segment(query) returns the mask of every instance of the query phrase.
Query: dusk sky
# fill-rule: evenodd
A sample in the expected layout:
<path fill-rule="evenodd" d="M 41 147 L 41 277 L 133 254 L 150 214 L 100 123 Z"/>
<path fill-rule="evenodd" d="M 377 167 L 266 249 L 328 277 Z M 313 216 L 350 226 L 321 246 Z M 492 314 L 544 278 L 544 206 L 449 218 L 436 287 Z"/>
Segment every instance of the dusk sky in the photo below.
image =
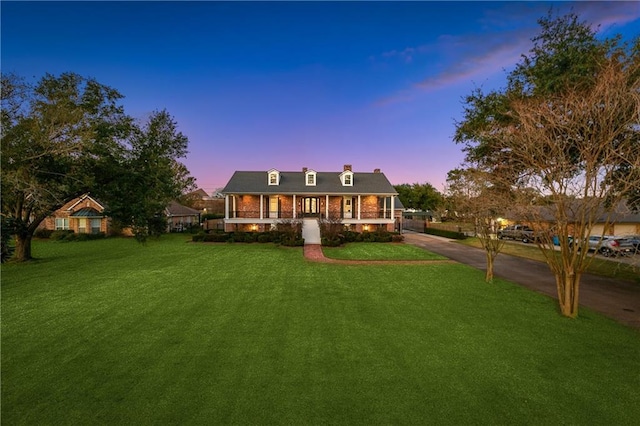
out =
<path fill-rule="evenodd" d="M 462 98 L 478 86 L 484 90 L 503 87 L 507 73 L 531 47 L 531 38 L 540 30 L 536 20 L 546 15 L 551 5 L 562 14 L 572 9 L 584 20 L 599 26 L 602 37 L 620 33 L 626 40 L 640 34 L 640 2 L 194 2 L 1 2 L 1 72 L 13 72 L 35 81 L 47 73 L 75 72 L 117 89 L 125 96 L 123 103 L 128 114 L 143 120 L 153 110 L 167 109 L 189 140 L 189 156 L 183 160 L 200 187 L 210 192 L 225 185 L 235 170 L 267 170 L 296 171 L 306 167 L 318 171 L 341 171 L 343 164 L 352 164 L 354 172 L 370 172 L 379 167 L 393 184 L 429 182 L 442 192 L 447 172 L 462 163 L 461 147 L 453 143 L 454 123 L 462 117 Z"/>

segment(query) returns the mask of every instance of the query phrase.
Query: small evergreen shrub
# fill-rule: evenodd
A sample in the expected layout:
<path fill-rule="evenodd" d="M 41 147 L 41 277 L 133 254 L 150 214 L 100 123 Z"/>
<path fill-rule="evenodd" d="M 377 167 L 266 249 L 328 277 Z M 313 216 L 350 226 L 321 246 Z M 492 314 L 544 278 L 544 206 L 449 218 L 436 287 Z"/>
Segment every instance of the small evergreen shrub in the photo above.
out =
<path fill-rule="evenodd" d="M 427 228 L 425 231 L 426 234 L 429 234 L 449 238 L 461 240 L 466 239 L 467 237 L 464 233 L 460 232 L 446 230 L 433 228 Z"/>
<path fill-rule="evenodd" d="M 34 237 L 36 238 L 43 239 L 49 239 L 54 231 L 49 229 L 37 229 L 34 233 Z"/>
<path fill-rule="evenodd" d="M 74 231 L 70 230 L 56 230 L 51 233 L 50 238 L 51 240 L 58 241 L 68 241 L 73 240 L 74 237 L 69 237 L 74 234 Z"/>

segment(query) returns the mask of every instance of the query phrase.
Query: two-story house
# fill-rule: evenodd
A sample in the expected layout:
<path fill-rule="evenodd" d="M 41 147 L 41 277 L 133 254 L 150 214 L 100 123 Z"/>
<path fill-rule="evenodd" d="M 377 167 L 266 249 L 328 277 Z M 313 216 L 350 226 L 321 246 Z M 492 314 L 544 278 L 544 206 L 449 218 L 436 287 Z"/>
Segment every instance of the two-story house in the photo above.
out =
<path fill-rule="evenodd" d="M 371 172 L 353 172 L 351 165 L 345 165 L 342 172 L 319 172 L 305 167 L 300 172 L 290 172 L 273 169 L 266 171 L 236 171 L 222 191 L 225 197 L 225 231 L 265 231 L 276 225 L 279 221 L 312 217 L 341 221 L 345 226 L 358 232 L 383 228 L 393 232 L 395 228 L 395 197 L 397 193 L 385 175 L 378 168 Z"/>

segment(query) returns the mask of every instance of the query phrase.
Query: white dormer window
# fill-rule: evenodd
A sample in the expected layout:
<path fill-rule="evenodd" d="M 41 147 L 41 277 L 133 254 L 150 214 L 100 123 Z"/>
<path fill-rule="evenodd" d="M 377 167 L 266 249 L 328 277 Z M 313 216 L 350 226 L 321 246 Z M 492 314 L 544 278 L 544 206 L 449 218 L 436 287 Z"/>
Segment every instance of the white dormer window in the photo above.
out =
<path fill-rule="evenodd" d="M 343 186 L 353 186 L 353 172 L 349 171 L 344 171 L 340 176 L 341 181 Z"/>
<path fill-rule="evenodd" d="M 279 181 L 280 177 L 279 171 L 273 169 L 268 172 L 268 184 L 271 185 L 279 185 Z"/>
<path fill-rule="evenodd" d="M 312 170 L 309 170 L 305 172 L 305 180 L 306 186 L 315 186 L 316 184 L 316 172 Z"/>

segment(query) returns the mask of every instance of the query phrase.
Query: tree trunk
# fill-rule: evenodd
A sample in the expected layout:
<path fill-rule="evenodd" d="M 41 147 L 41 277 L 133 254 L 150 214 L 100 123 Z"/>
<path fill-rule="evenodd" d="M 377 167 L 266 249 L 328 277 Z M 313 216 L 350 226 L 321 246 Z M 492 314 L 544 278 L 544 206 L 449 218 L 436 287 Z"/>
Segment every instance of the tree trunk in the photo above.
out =
<path fill-rule="evenodd" d="M 574 318 L 578 317 L 578 310 L 580 274 L 573 274 L 561 273 L 556 275 L 556 280 L 559 303 L 561 314 L 567 317 Z"/>
<path fill-rule="evenodd" d="M 492 282 L 494 277 L 493 270 L 494 260 L 495 256 L 492 252 L 488 251 L 486 251 L 487 265 L 487 267 L 485 279 L 486 282 Z"/>
<path fill-rule="evenodd" d="M 22 262 L 23 261 L 27 261 L 32 259 L 31 250 L 32 235 L 26 235 L 28 236 L 20 235 L 16 235 L 16 240 L 15 251 L 13 257 L 14 260 Z"/>

